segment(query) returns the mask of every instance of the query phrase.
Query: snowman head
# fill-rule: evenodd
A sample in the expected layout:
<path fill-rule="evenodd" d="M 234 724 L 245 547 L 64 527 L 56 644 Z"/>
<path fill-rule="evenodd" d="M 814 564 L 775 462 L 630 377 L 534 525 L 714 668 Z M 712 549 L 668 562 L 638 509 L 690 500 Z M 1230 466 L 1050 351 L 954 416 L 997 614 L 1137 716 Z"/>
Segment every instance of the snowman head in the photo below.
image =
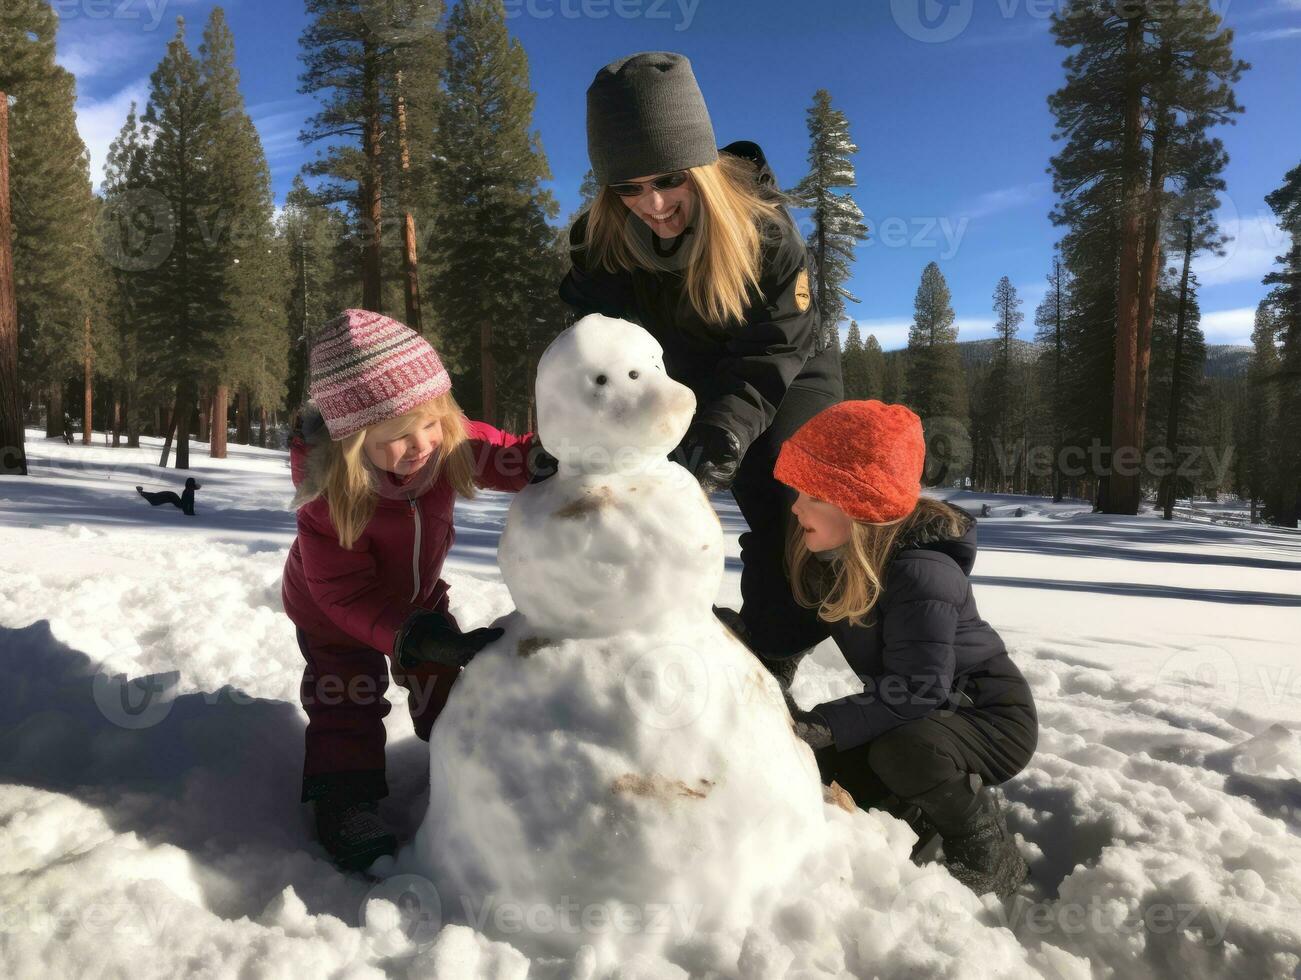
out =
<path fill-rule="evenodd" d="M 680 442 L 694 415 L 696 404 L 692 390 L 668 377 L 664 370 L 661 345 L 639 325 L 594 313 L 582 319 L 551 342 L 539 361 L 536 386 L 538 431 L 543 447 L 558 459 L 562 472 L 614 472 L 652 460 L 663 460 Z"/>

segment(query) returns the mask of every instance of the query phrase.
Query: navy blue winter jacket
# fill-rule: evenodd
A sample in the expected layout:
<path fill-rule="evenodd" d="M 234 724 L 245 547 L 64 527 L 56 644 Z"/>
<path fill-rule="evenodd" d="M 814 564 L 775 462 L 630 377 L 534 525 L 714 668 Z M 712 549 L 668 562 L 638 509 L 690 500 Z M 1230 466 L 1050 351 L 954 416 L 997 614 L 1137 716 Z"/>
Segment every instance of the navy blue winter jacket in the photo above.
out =
<path fill-rule="evenodd" d="M 955 506 L 966 528 L 958 538 L 943 537 L 943 522 L 933 518 L 904 529 L 887 566 L 884 591 L 862 626 L 852 626 L 845 620 L 830 624 L 810 616 L 812 640 L 832 637 L 865 687 L 863 692 L 824 703 L 814 709 L 830 726 L 838 750 L 844 751 L 869 742 L 890 729 L 925 716 L 935 710 L 970 703 L 962 694 L 964 676 L 1006 650 L 997 632 L 979 616 L 968 579 L 977 552 L 975 518 Z"/>

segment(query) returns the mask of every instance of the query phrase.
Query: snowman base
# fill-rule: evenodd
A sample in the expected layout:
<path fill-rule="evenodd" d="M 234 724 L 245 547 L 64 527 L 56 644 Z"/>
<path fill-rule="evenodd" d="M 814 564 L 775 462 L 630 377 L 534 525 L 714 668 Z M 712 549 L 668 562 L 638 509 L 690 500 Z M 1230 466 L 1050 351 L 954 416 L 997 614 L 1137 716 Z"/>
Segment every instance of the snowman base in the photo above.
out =
<path fill-rule="evenodd" d="M 570 956 L 590 944 L 602 964 L 635 954 L 659 955 L 697 934 L 743 933 L 747 925 L 775 902 L 807 852 L 820 844 L 825 828 L 823 793 L 813 752 L 795 738 L 780 690 L 768 671 L 712 617 L 678 630 L 557 641 L 538 634 L 518 612 L 499 623 L 507 633 L 468 665 L 432 734 L 430 807 L 413 843 L 414 864 L 434 882 L 444 907 L 487 932 L 538 955 Z"/>

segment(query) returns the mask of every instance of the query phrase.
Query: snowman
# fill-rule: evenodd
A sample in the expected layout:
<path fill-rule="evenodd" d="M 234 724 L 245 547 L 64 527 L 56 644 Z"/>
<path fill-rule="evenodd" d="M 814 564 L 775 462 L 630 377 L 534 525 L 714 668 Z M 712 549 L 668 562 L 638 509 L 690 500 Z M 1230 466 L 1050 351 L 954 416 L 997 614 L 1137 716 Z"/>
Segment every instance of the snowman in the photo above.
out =
<path fill-rule="evenodd" d="M 692 947 L 727 936 L 734 947 L 751 921 L 772 911 L 804 856 L 823 842 L 826 826 L 820 780 L 812 753 L 794 734 L 776 681 L 711 613 L 724 566 L 723 533 L 707 499 L 685 469 L 665 458 L 684 435 L 696 407 L 692 392 L 665 374 L 660 346 L 645 330 L 627 322 L 591 314 L 558 337 L 540 359 L 537 384 L 538 430 L 542 443 L 558 460 L 557 475 L 516 495 L 499 545 L 499 563 L 518 610 L 498 623 L 506 634 L 467 666 L 431 735 L 431 800 L 406 862 L 435 884 L 446 917 L 458 917 L 534 956 L 582 956 L 600 972 L 642 954 L 694 965 Z"/>

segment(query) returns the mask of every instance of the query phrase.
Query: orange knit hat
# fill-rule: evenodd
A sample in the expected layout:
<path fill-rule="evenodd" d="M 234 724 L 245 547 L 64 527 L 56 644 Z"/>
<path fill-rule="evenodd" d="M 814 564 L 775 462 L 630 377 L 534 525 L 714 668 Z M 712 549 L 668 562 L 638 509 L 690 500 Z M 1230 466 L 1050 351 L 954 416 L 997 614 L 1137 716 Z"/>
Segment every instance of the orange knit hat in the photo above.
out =
<path fill-rule="evenodd" d="M 778 480 L 817 499 L 837 504 L 849 517 L 873 523 L 889 522 L 909 515 L 918 502 L 925 455 L 925 442 L 920 417 L 904 406 L 867 400 L 845 401 L 825 409 L 804 424 L 782 445 L 773 474 Z"/>

